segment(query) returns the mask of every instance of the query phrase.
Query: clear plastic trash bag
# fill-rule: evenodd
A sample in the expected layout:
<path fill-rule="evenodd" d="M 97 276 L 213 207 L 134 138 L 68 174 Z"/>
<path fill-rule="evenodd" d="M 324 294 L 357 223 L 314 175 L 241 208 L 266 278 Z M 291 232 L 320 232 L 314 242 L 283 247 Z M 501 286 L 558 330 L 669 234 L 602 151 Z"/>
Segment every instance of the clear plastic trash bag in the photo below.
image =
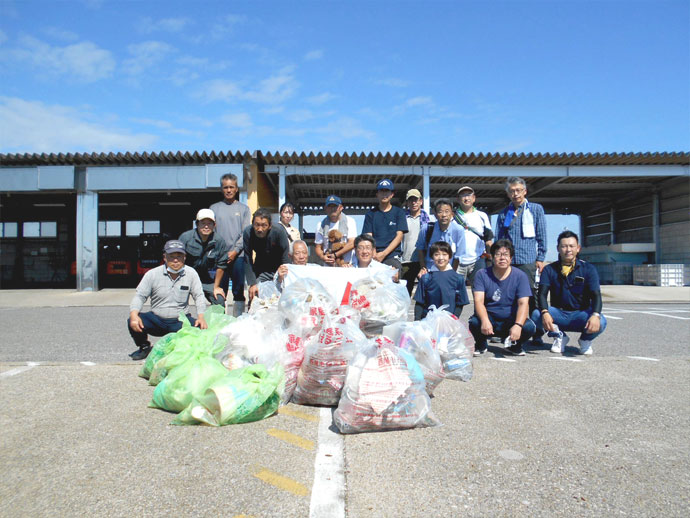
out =
<path fill-rule="evenodd" d="M 431 411 L 431 401 L 425 390 L 425 381 L 420 366 L 410 353 L 395 346 L 392 341 L 385 337 L 369 340 L 369 344 L 360 350 L 348 367 L 345 387 L 334 415 L 334 423 L 343 434 L 434 426 L 441 424 Z"/>

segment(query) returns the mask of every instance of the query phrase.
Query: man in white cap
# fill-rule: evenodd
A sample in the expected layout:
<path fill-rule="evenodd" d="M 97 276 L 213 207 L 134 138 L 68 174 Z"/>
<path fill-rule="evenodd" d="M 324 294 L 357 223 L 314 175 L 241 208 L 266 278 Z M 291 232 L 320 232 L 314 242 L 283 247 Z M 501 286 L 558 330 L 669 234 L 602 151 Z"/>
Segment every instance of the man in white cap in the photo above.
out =
<path fill-rule="evenodd" d="M 315 253 L 323 262 L 325 266 L 335 266 L 337 259 L 342 259 L 345 264 L 350 264 L 352 260 L 354 245 L 354 241 L 357 236 L 357 229 L 355 220 L 343 213 L 343 207 L 341 199 L 337 195 L 331 194 L 325 199 L 325 210 L 327 215 L 319 224 L 316 230 L 314 244 L 315 242 Z M 330 242 L 328 235 L 332 229 L 337 229 L 342 235 L 339 241 L 345 245 L 335 252 L 331 249 L 333 243 Z"/>
<path fill-rule="evenodd" d="M 406 200 L 406 215 L 407 219 L 408 233 L 404 234 L 402 248 L 402 278 L 406 281 L 406 285 L 408 292 L 411 296 L 415 281 L 420 270 L 420 265 L 417 259 L 416 245 L 419 234 L 421 228 L 427 226 L 429 222 L 429 216 L 423 208 L 423 201 L 421 193 L 418 189 L 411 189 L 407 191 Z"/>
<path fill-rule="evenodd" d="M 169 240 L 164 245 L 163 264 L 146 272 L 136 289 L 136 293 L 130 304 L 130 315 L 127 322 L 129 333 L 139 349 L 129 355 L 134 360 L 145 359 L 151 350 L 151 345 L 147 335 L 161 336 L 177 331 L 183 326 L 179 318 L 180 313 L 184 313 L 192 325 L 206 330 L 207 324 L 204 318 L 206 302 L 199 277 L 194 269 L 185 267 L 185 246 L 180 240 Z M 188 301 L 190 294 L 194 299 L 197 311 L 197 319 L 193 318 L 188 311 Z M 149 296 L 152 309 L 148 312 L 140 312 Z"/>
<path fill-rule="evenodd" d="M 458 189 L 457 193 L 459 205 L 456 209 L 454 216 L 455 221 L 465 229 L 465 250 L 459 261 L 457 271 L 472 283 L 476 272 L 486 266 L 485 258 L 489 257 L 488 251 L 493 243 L 493 234 L 490 221 L 487 214 L 475 208 L 476 196 L 472 187 L 466 185 Z"/>
<path fill-rule="evenodd" d="M 211 304 L 225 306 L 225 292 L 220 285 L 228 265 L 228 245 L 215 231 L 215 215 L 211 209 L 200 209 L 196 217 L 196 229 L 188 230 L 179 236 L 179 240 L 184 244 L 186 251 L 186 257 L 185 264 L 195 269 L 200 278 L 205 296 Z"/>

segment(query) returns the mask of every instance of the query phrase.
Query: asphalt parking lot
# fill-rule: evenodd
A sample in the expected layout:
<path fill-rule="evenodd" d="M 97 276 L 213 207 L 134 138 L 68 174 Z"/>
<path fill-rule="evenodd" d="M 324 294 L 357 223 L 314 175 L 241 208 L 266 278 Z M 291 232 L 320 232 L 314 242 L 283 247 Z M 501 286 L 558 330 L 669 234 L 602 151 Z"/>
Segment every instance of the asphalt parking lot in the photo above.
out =
<path fill-rule="evenodd" d="M 595 343 L 595 356 L 584 358 L 569 349 L 564 356 L 528 347 L 527 357 L 504 358 L 496 348 L 474 362 L 475 376 L 469 383 L 443 381 L 431 402 L 442 427 L 344 436 L 332 432 L 330 410 L 289 404 L 277 415 L 259 422 L 221 428 L 169 426 L 174 414 L 147 408 L 153 389 L 137 373 L 141 364 L 126 357 L 132 349 L 125 325 L 126 306 L 1 308 L 0 386 L 5 404 L 0 412 L 3 441 L 0 457 L 4 469 L 0 489 L 0 516 L 114 516 L 141 515 L 294 517 L 313 516 L 687 516 L 690 511 L 690 303 L 606 303 L 609 328 Z"/>

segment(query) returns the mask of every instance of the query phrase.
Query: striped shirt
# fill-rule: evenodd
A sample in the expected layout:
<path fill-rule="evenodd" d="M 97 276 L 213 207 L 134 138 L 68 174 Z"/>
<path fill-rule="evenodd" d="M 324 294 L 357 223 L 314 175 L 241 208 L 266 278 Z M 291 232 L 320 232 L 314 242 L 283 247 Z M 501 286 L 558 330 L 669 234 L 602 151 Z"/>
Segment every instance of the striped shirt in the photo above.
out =
<path fill-rule="evenodd" d="M 512 225 L 508 228 L 503 227 L 504 222 L 509 211 L 514 211 L 514 206 L 511 204 L 498 215 L 495 234 L 498 239 L 507 239 L 511 241 L 514 247 L 515 251 L 512 264 L 529 264 L 538 261 L 544 261 L 547 250 L 547 237 L 545 213 L 543 208 L 539 203 L 528 202 L 526 199 L 518 213 L 513 219 Z M 534 220 L 535 232 L 535 237 L 523 237 L 523 232 L 522 223 L 524 211 L 527 207 L 532 214 Z"/>
<path fill-rule="evenodd" d="M 167 319 L 177 318 L 180 312 L 186 313 L 188 309 L 188 301 L 190 294 L 194 299 L 198 314 L 203 314 L 206 308 L 206 301 L 198 274 L 192 267 L 185 267 L 174 281 L 170 276 L 164 264 L 150 270 L 145 274 L 136 289 L 136 293 L 130 305 L 130 311 L 141 311 L 147 299 L 151 297 L 151 311 L 159 317 Z"/>

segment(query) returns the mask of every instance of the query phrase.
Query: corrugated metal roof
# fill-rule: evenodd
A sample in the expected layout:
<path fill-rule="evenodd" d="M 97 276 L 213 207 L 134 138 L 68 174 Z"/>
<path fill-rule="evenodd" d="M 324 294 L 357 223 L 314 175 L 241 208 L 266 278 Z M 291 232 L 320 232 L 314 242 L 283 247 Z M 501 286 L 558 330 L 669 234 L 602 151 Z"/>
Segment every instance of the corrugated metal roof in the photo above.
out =
<path fill-rule="evenodd" d="M 83 166 L 114 165 L 152 165 L 226 163 L 240 163 L 253 158 L 260 164 L 287 165 L 380 165 L 410 166 L 419 165 L 432 166 L 581 166 L 662 165 L 690 165 L 690 152 L 602 153 L 477 153 L 401 153 L 325 153 L 299 153 L 250 151 L 188 152 L 177 151 L 152 153 L 84 153 L 0 154 L 0 166 L 72 165 Z"/>

